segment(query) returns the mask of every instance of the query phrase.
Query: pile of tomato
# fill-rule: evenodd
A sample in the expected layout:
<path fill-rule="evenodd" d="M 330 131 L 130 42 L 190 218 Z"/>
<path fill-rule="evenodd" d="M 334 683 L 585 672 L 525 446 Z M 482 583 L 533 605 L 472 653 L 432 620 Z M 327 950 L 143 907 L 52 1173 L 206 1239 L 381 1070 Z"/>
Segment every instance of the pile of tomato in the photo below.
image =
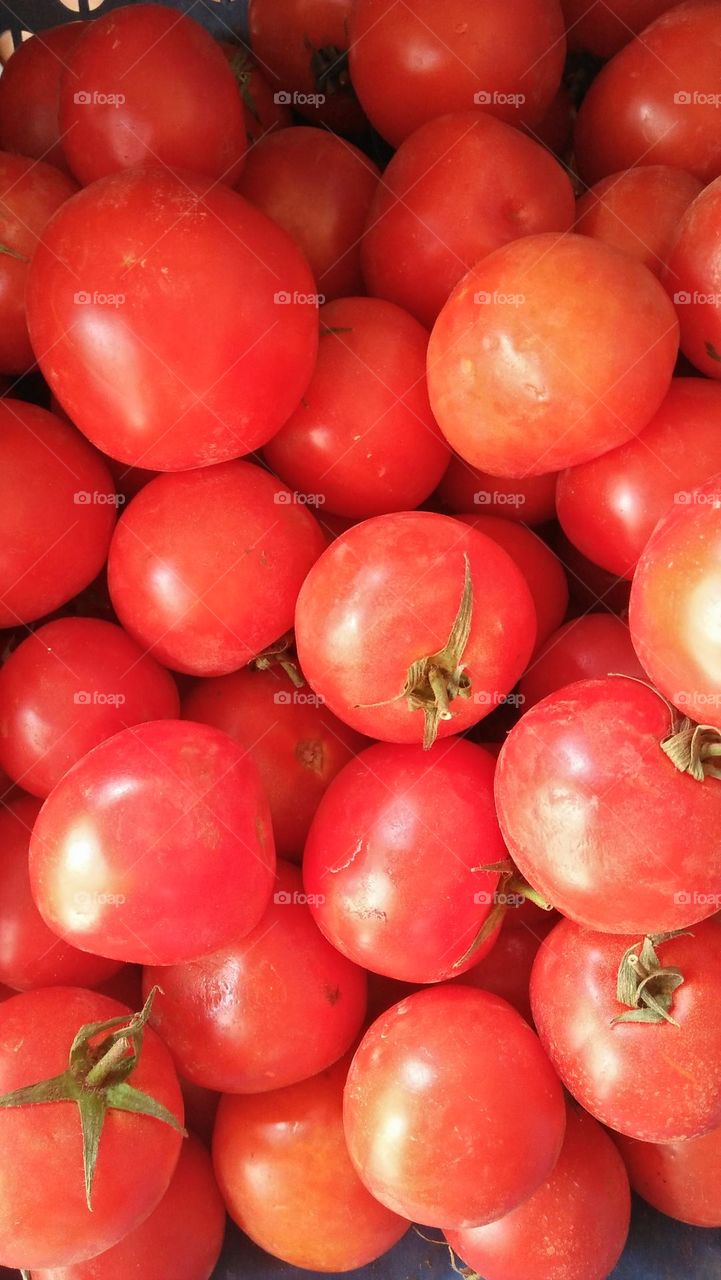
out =
<path fill-rule="evenodd" d="M 489 1280 L 605 1280 L 628 1239 L 631 1188 L 672 1219 L 721 1227 L 721 45 L 720 0 L 443 0 L 250 0 L 248 47 L 160 4 L 133 4 L 33 35 L 12 54 L 0 78 L 0 1262 L 39 1280 L 210 1280 L 229 1216 L 262 1249 L 309 1272 L 347 1272 L 383 1257 L 414 1224 L 466 1274 Z"/>

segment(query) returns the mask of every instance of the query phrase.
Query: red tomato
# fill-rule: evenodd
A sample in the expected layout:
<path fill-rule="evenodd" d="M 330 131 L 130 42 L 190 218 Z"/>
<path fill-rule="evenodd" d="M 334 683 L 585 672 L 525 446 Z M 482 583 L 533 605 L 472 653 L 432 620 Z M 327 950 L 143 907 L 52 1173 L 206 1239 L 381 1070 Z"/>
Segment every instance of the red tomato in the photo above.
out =
<path fill-rule="evenodd" d="M 538 476 L 529 475 L 518 479 L 498 478 L 473 468 L 461 458 L 453 454 L 447 470 L 437 490 L 437 497 L 440 503 L 451 511 L 461 513 L 478 507 L 483 509 L 485 514 L 500 516 L 507 520 L 534 525 L 553 519 L 555 515 L 556 474 L 552 473 Z"/>
<path fill-rule="evenodd" d="M 93 580 L 105 562 L 116 514 L 116 492 L 107 467 L 83 437 L 52 414 L 22 401 L 4 398 L 0 402 L 0 625 L 7 627 L 34 620 L 66 603 Z"/>
<path fill-rule="evenodd" d="M 559 920 L 558 913 L 543 911 L 517 894 L 505 894 L 508 909 L 503 918 L 503 923 L 490 951 L 455 981 L 464 985 L 476 987 L 500 997 L 513 1006 L 528 1022 L 532 1022 L 529 988 L 531 972 L 536 955 L 546 936 Z"/>
<path fill-rule="evenodd" d="M 678 230 L 678 225 L 685 211 L 704 187 L 696 177 L 679 169 L 661 165 L 650 165 L 630 169 L 603 178 L 581 196 L 577 204 L 575 231 L 602 241 L 639 259 L 656 275 L 661 275 Z"/>
<path fill-rule="evenodd" d="M 49 163 L 70 174 L 60 136 L 58 116 L 60 81 L 68 59 L 84 30 L 84 22 L 70 22 L 37 32 L 33 37 L 21 43 L 4 66 L 0 80 L 0 148 Z"/>
<path fill-rule="evenodd" d="M 124 727 L 150 720 L 177 718 L 180 700 L 174 679 L 117 626 L 94 618 L 68 617 L 51 622 L 27 636 L 0 669 L 0 762 L 12 778 L 35 795 L 45 797 L 70 767 L 89 750 Z"/>
<path fill-rule="evenodd" d="M 613 573 L 632 578 L 638 559 L 660 519 L 676 505 L 693 502 L 692 490 L 721 471 L 721 386 L 695 378 L 678 378 L 673 381 L 666 397 L 648 426 L 634 439 L 602 456 L 560 474 L 557 492 L 558 517 L 568 537 L 587 557 Z"/>
<path fill-rule="evenodd" d="M 229 1213 L 247 1235 L 266 1250 L 295 1266 L 321 1272 L 354 1270 L 374 1260 L 395 1244 L 406 1231 L 409 1223 L 377 1202 L 366 1190 L 351 1165 L 343 1133 L 342 1096 L 349 1062 L 345 1059 L 314 1078 L 278 1091 L 247 1097 L 225 1096 L 221 1102 L 213 1140 L 214 1169 Z"/>
<path fill-rule="evenodd" d="M 234 192 L 203 179 L 147 169 L 117 173 L 82 191 L 55 216 L 34 256 L 27 292 L 28 327 L 41 370 L 69 416 L 104 452 L 130 465 L 162 470 L 181 470 L 246 454 L 266 442 L 295 407 L 311 375 L 317 348 L 317 313 L 312 275 L 288 236 Z"/>
<path fill-rule="evenodd" d="M 111 1101 L 101 1132 L 92 1191 L 92 1212 L 88 1207 L 84 1182 L 81 1120 L 78 1108 L 64 1101 L 0 1108 L 0 1140 L 4 1157 L 0 1165 L 0 1256 L 4 1265 L 35 1270 L 80 1262 L 115 1245 L 150 1214 L 167 1190 L 180 1153 L 182 1133 L 153 1116 L 115 1109 Z M 122 1004 L 96 992 L 67 987 L 43 989 L 15 996 L 0 1005 L 0 1095 L 4 1095 L 67 1071 L 70 1047 L 80 1028 L 132 1015 Z M 145 1030 L 141 1054 L 126 1084 L 162 1105 L 181 1123 L 183 1116 L 182 1097 L 170 1053 L 152 1030 Z"/>
<path fill-rule="evenodd" d="M 363 970 L 333 949 L 315 926 L 299 870 L 280 861 L 272 900 L 254 930 L 219 951 L 190 963 L 144 972 L 144 992 L 161 985 L 153 1010 L 153 1024 L 171 1050 L 179 1070 L 194 1083 L 219 1092 L 252 1093 L 278 1089 L 315 1075 L 347 1052 L 361 1028 L 366 1008 L 366 979 Z"/>
<path fill-rule="evenodd" d="M 292 488 L 310 495 L 334 513 L 358 519 L 417 507 L 433 491 L 445 471 L 450 451 L 431 413 L 424 372 L 429 333 L 412 317 L 393 304 L 372 298 L 347 298 L 330 303 L 321 309 L 321 338 L 318 363 L 300 406 L 263 452 L 268 463 Z"/>
<path fill-rule="evenodd" d="M 460 1228 L 493 1221 L 522 1202 L 548 1177 L 559 1155 L 566 1121 L 562 1089 L 532 1029 L 506 1002 L 490 994 L 457 985 L 443 985 L 411 995 L 376 1021 L 367 1031 L 353 1059 L 345 1089 L 344 1120 L 349 1152 L 361 1178 L 373 1195 L 393 1210 L 422 1223 Z"/>
<path fill-rule="evenodd" d="M 641 933 L 623 936 L 590 932 L 567 920 L 560 922 L 539 951 L 531 979 L 531 997 L 534 1019 L 542 1042 L 565 1086 L 588 1112 L 612 1128 L 642 1140 L 663 1143 L 696 1137 L 721 1124 L 721 1016 L 716 998 L 716 985 L 721 955 L 721 927 L 716 919 L 697 924 L 692 932 L 656 942 L 656 955 L 663 974 L 668 966 L 680 970 L 684 980 L 672 993 L 670 1004 L 672 1022 L 614 1021 L 625 1013 L 644 1013 L 643 1002 L 634 1010 L 617 999 L 618 968 L 628 948 L 641 949 Z M 645 989 L 656 998 L 661 996 L 663 979 L 652 976 Z M 643 1106 L 639 1106 L 639 1081 L 652 1081 L 652 1087 L 644 1091 Z"/>
<path fill-rule="evenodd" d="M 588 0 L 561 0 L 567 28 L 569 47 L 587 50 L 604 59 L 611 57 L 658 16 L 674 6 L 677 0 L 605 0 L 601 3 L 589 4 Z"/>
<path fill-rule="evenodd" d="M 300 592 L 296 612 L 296 638 L 301 666 L 310 684 L 335 714 L 360 732 L 381 740 L 414 743 L 461 732 L 484 717 L 511 689 L 525 667 L 535 643 L 535 608 L 522 574 L 505 551 L 483 535 L 453 519 L 427 512 L 405 512 L 376 518 L 351 527 L 327 548 L 307 577 Z"/>
<path fill-rule="evenodd" d="M 244 111 L 237 83 L 216 41 L 194 20 L 159 4 L 141 3 L 121 7 L 86 24 L 79 40 L 70 52 L 60 86 L 59 121 L 65 155 L 75 176 L 84 185 L 123 169 L 157 165 L 179 169 L 232 184 L 238 176 L 246 148 Z"/>
<path fill-rule="evenodd" d="M 667 392 L 678 349 L 678 327 L 672 305 L 658 282 L 643 264 L 598 241 L 582 236 L 545 234 L 526 237 L 493 252 L 466 275 L 447 302 L 432 331 L 428 354 L 428 387 L 434 415 L 452 447 L 473 466 L 504 475 L 540 474 L 593 458 L 633 437 L 646 425 Z"/>
<path fill-rule="evenodd" d="M 34 827 L 30 852 L 31 881 L 36 902 L 49 928 L 83 950 L 133 963 L 170 965 L 204 955 L 248 933 L 260 920 L 272 890 L 275 859 L 269 811 L 255 766 L 227 735 L 203 725 L 166 719 L 126 729 L 100 744 L 69 771 L 49 796 Z"/>
<path fill-rule="evenodd" d="M 352 144 L 320 129 L 296 127 L 276 131 L 259 141 L 250 152 L 237 188 L 243 196 L 285 230 L 296 242 L 308 260 L 323 301 L 363 292 L 360 243 L 367 215 L 380 174 L 376 165 Z"/>
<path fill-rule="evenodd" d="M 310 829 L 303 862 L 304 882 L 315 921 L 335 948 L 367 968 L 410 983 L 438 982 L 467 969 L 492 945 L 494 934 L 476 951 L 473 946 L 493 911 L 500 874 L 481 869 L 506 859 L 493 801 L 494 759 L 480 747 L 459 738 L 436 743 L 427 753 L 419 747 L 379 743 L 367 749 L 341 771 L 322 800 Z"/>
<path fill-rule="evenodd" d="M 265 670 L 244 669 L 219 678 L 197 682 L 183 698 L 183 717 L 215 726 L 231 736 L 254 760 L 269 800 L 277 854 L 299 862 L 313 815 L 329 783 L 367 741 L 335 717 L 306 685 L 299 688 L 278 666 Z"/>
<path fill-rule="evenodd" d="M 615 1139 L 625 1163 L 634 1191 L 664 1214 L 695 1226 L 713 1228 L 721 1227 L 721 1128 L 716 1128 L 700 1137 L 668 1143 L 643 1142 L 618 1134 Z"/>
<path fill-rule="evenodd" d="M 572 613 L 585 615 L 589 610 L 601 609 L 625 619 L 627 615 L 631 583 L 627 580 L 618 578 L 586 558 L 567 538 L 557 523 L 547 530 L 548 540 L 564 567 L 568 579 Z"/>
<path fill-rule="evenodd" d="M 668 257 L 665 275 L 665 283 L 675 302 L 680 325 L 682 351 L 697 369 L 711 378 L 721 378 L 721 292 L 718 287 L 721 276 L 721 255 L 719 249 L 718 227 L 721 214 L 721 178 L 708 186 L 691 205 L 681 221 L 676 239 Z"/>
<path fill-rule="evenodd" d="M 371 123 L 394 147 L 425 122 L 448 112 L 464 110 L 474 102 L 493 115 L 512 124 L 539 122 L 559 86 L 564 62 L 565 44 L 563 17 L 558 0 L 487 0 L 480 6 L 473 0 L 451 0 L 443 6 L 432 0 L 414 0 L 414 5 L 387 5 L 386 0 L 356 0 L 351 19 L 350 69 L 354 88 Z"/>
<path fill-rule="evenodd" d="M 593 679 L 609 675 L 624 675 L 644 680 L 646 676 L 633 647 L 627 623 L 609 613 L 590 613 L 568 622 L 551 635 L 535 654 L 520 682 L 518 691 L 525 711 L 547 696 L 577 681 Z"/>
<path fill-rule="evenodd" d="M 580 107 L 575 135 L 575 154 L 581 176 L 588 185 L 603 177 L 637 165 L 664 165 L 688 171 L 705 183 L 721 174 L 721 134 L 718 127 L 719 89 L 718 45 L 721 38 L 721 8 L 708 0 L 689 0 L 662 15 L 622 49 L 598 75 Z"/>
<path fill-rule="evenodd" d="M 478 109 L 459 112 L 426 122 L 401 145 L 377 187 L 363 241 L 363 268 L 369 292 L 404 307 L 429 329 L 458 281 L 479 259 L 511 240 L 538 232 L 570 230 L 574 215 L 573 191 L 567 173 L 543 147 L 516 129 Z"/>
<path fill-rule="evenodd" d="M 166 1280 L 170 1274 L 174 1280 L 210 1280 L 221 1250 L 226 1222 L 225 1208 L 216 1183 L 210 1158 L 200 1142 L 192 1135 L 183 1145 L 175 1171 L 165 1194 L 149 1217 L 112 1248 L 84 1263 L 32 1272 L 32 1280 L 127 1280 L 133 1273 L 142 1274 L 144 1280 Z"/>
<path fill-rule="evenodd" d="M 558 157 L 565 157 L 571 147 L 575 115 L 575 109 L 572 97 L 565 85 L 562 82 L 542 118 L 535 126 L 526 125 L 522 126 L 523 130 Z"/>
<path fill-rule="evenodd" d="M 497 1221 L 476 1228 L 445 1232 L 449 1245 L 475 1271 L 481 1272 L 485 1280 L 606 1280 L 619 1259 L 628 1237 L 631 1203 L 628 1176 L 612 1140 L 590 1116 L 569 1105 L 564 1143 L 558 1162 L 547 1180 L 522 1204 Z"/>
<path fill-rule="evenodd" d="M 277 101 L 279 95 L 275 94 L 269 80 L 243 45 L 234 44 L 227 41 L 221 41 L 220 46 L 235 76 L 243 100 L 246 136 L 252 155 L 252 146 L 273 129 L 285 129 L 293 123 L 293 117 L 289 107 Z"/>
<path fill-rule="evenodd" d="M 701 782 L 676 767 L 659 745 L 673 730 L 669 707 L 655 691 L 636 680 L 609 677 L 576 683 L 543 700 L 525 714 L 507 737 L 496 768 L 496 800 L 501 827 L 513 861 L 537 891 L 565 915 L 593 929 L 615 933 L 650 932 L 684 928 L 717 911 L 721 902 L 721 852 L 716 835 L 721 817 L 721 781 L 710 777 Z"/>
<path fill-rule="evenodd" d="M 258 467 L 241 461 L 155 479 L 140 492 L 125 511 L 110 549 L 108 579 L 113 604 L 124 627 L 161 662 L 192 675 L 223 675 L 245 664 L 291 628 L 296 599 L 303 580 L 326 544 L 321 529 L 305 505 L 296 502 L 286 488 Z"/>

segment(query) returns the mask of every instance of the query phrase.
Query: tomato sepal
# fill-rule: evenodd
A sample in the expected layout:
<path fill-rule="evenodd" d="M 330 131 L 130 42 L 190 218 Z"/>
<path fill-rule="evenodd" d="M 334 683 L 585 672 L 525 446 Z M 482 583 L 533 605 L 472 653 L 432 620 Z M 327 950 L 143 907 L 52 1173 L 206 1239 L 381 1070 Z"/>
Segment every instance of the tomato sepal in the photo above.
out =
<path fill-rule="evenodd" d="M 687 716 L 676 720 L 668 737 L 661 742 L 662 749 L 679 771 L 688 773 L 696 780 L 702 782 L 708 777 L 721 778 L 721 767 L 714 762 L 721 754 L 721 731 L 714 726 L 694 723 Z"/>
<path fill-rule="evenodd" d="M 693 936 L 686 930 L 676 930 L 653 935 L 646 935 L 640 943 L 635 943 L 625 951 L 619 965 L 617 983 L 617 1001 L 627 1006 L 627 1010 L 612 1019 L 611 1026 L 623 1023 L 641 1023 L 658 1024 L 664 1022 L 680 1027 L 671 1012 L 674 993 L 685 981 L 683 973 L 677 966 L 663 966 L 658 956 L 656 947 L 678 936 Z"/>

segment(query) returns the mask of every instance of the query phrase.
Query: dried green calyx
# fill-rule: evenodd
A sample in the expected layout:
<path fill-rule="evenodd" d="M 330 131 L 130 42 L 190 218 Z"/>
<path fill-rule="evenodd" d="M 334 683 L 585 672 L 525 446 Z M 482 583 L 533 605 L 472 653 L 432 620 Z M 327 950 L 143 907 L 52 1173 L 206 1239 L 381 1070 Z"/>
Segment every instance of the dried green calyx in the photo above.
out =
<path fill-rule="evenodd" d="M 253 669 L 260 671 L 268 670 L 275 666 L 280 666 L 296 688 L 301 688 L 305 683 L 304 679 L 299 670 L 295 649 L 294 633 L 290 631 L 277 641 L 270 645 L 250 662 L 249 666 Z"/>
<path fill-rule="evenodd" d="M 679 1025 L 671 1014 L 674 992 L 685 982 L 682 972 L 676 966 L 663 966 L 656 949 L 667 941 L 680 936 L 690 936 L 687 931 L 678 930 L 648 936 L 626 950 L 619 965 L 617 983 L 617 1001 L 626 1007 L 626 1011 L 616 1016 L 610 1025 L 621 1023 L 669 1023 L 675 1026 Z"/>
<path fill-rule="evenodd" d="M 507 859 L 501 862 L 484 865 L 475 869 L 491 873 L 499 872 L 501 877 L 495 891 L 495 902 L 491 910 L 468 948 L 453 964 L 453 969 L 459 969 L 466 966 L 468 961 L 480 948 L 501 924 L 512 900 L 520 897 L 532 902 L 541 909 L 547 911 L 553 910 L 553 906 L 549 903 L 521 877 L 511 860 Z"/>
<path fill-rule="evenodd" d="M 687 717 L 675 718 L 669 735 L 661 742 L 662 749 L 679 771 L 688 773 L 698 781 L 703 781 L 707 777 L 721 778 L 721 768 L 714 761 L 721 756 L 721 731 L 713 726 L 696 724 Z"/>

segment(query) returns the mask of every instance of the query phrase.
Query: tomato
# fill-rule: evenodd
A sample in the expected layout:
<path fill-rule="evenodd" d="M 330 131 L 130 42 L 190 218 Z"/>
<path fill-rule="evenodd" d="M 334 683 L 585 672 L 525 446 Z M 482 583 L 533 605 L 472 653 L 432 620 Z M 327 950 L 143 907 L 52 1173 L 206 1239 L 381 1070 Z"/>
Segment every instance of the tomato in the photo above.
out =
<path fill-rule="evenodd" d="M 721 899 L 721 851 L 715 834 L 721 817 L 721 782 L 713 777 L 700 781 L 675 766 L 660 745 L 675 729 L 667 703 L 651 688 L 632 679 L 608 677 L 576 683 L 549 696 L 525 714 L 509 735 L 499 757 L 496 776 L 496 800 L 501 827 L 513 861 L 537 891 L 565 915 L 593 929 L 614 933 L 651 932 L 687 927 L 718 910 Z"/>
<path fill-rule="evenodd" d="M 248 155 L 252 155 L 252 146 L 272 129 L 285 129 L 293 123 L 292 113 L 289 107 L 278 101 L 269 80 L 244 46 L 221 40 L 220 46 L 236 78 L 243 102 L 246 135 L 250 150 Z"/>
<path fill-rule="evenodd" d="M 16 399 L 0 399 L 0 625 L 7 627 L 34 620 L 64 604 L 96 578 L 105 561 L 116 515 L 116 492 L 107 467 L 85 440 L 71 427 L 43 409 Z"/>
<path fill-rule="evenodd" d="M 437 498 L 443 507 L 458 513 L 469 511 L 476 507 L 483 508 L 485 514 L 500 516 L 507 520 L 536 526 L 555 517 L 556 474 L 552 473 L 536 476 L 529 475 L 516 479 L 494 477 L 472 467 L 454 453 L 437 491 Z"/>
<path fill-rule="evenodd" d="M 588 5 L 588 0 L 561 0 L 567 29 L 570 48 L 585 49 L 605 59 L 616 53 L 658 16 L 674 6 L 679 0 L 606 0 L 601 4 Z"/>
<path fill-rule="evenodd" d="M 556 160 L 535 141 L 480 109 L 457 112 L 426 122 L 403 142 L 378 183 L 363 240 L 363 268 L 369 292 L 399 304 L 430 328 L 455 285 L 478 260 L 509 241 L 538 232 L 570 230 L 574 215 L 573 191 L 568 176 Z"/>
<path fill-rule="evenodd" d="M 321 308 L 321 339 L 317 366 L 300 406 L 263 451 L 267 462 L 293 489 L 309 494 L 332 512 L 356 519 L 415 508 L 432 492 L 445 471 L 450 451 L 430 411 L 424 371 L 429 335 L 415 319 L 391 303 L 371 298 L 346 298 Z"/>
<path fill-rule="evenodd" d="M 669 940 L 656 934 L 655 961 L 635 972 L 634 983 L 648 970 L 647 995 L 666 1004 L 671 1023 L 659 1014 L 659 1021 L 615 1021 L 619 1016 L 651 1013 L 636 993 L 637 1008 L 617 999 L 618 969 L 629 948 L 641 953 L 642 934 L 620 935 L 593 933 L 566 919 L 558 924 L 538 953 L 531 980 L 531 1002 L 538 1034 L 565 1086 L 587 1111 L 610 1127 L 637 1139 L 662 1143 L 696 1137 L 721 1124 L 721 1022 L 715 992 L 721 949 L 721 925 L 710 919 Z M 670 967 L 683 975 L 683 983 L 669 990 L 679 979 L 672 973 L 666 986 L 663 975 Z M 647 1084 L 640 1104 L 639 1081 Z"/>
<path fill-rule="evenodd" d="M 496 818 L 493 796 L 494 759 L 480 747 L 458 738 L 436 743 L 427 753 L 420 747 L 379 743 L 365 750 L 341 771 L 322 799 L 310 830 L 303 861 L 304 882 L 315 921 L 334 947 L 364 967 L 410 983 L 438 982 L 468 968 L 493 944 L 490 936 L 479 952 L 474 946 L 494 907 L 499 873 L 482 870 L 507 857 Z"/>
<path fill-rule="evenodd" d="M 226 1222 L 225 1210 L 215 1179 L 210 1158 L 200 1142 L 192 1135 L 183 1145 L 175 1171 L 163 1198 L 148 1218 L 110 1249 L 86 1262 L 32 1272 L 32 1280 L 126 1280 L 135 1272 L 142 1273 L 144 1280 L 166 1280 L 170 1273 L 174 1280 L 209 1280 L 220 1254 Z"/>
<path fill-rule="evenodd" d="M 665 275 L 665 283 L 675 302 L 680 325 L 682 351 L 697 369 L 711 378 L 721 378 L 721 325 L 719 321 L 721 264 L 718 243 L 718 225 L 721 214 L 721 179 L 709 185 L 693 202 L 680 222 L 676 239 L 668 257 Z"/>
<path fill-rule="evenodd" d="M 445 1232 L 449 1244 L 473 1270 L 483 1274 L 484 1280 L 606 1280 L 620 1257 L 628 1237 L 631 1203 L 628 1176 L 612 1140 L 590 1116 L 569 1105 L 564 1143 L 557 1164 L 547 1180 L 522 1204 L 497 1221 L 476 1228 Z"/>
<path fill-rule="evenodd" d="M 145 487 L 125 510 L 110 548 L 108 579 L 113 604 L 124 627 L 160 661 L 179 671 L 199 675 L 223 675 L 246 663 L 291 628 L 296 599 L 303 580 L 326 544 L 321 529 L 305 505 L 295 502 L 289 490 L 258 467 L 243 461 L 155 479 Z"/>
<path fill-rule="evenodd" d="M 603 241 L 638 258 L 656 275 L 661 275 L 678 230 L 678 224 L 686 210 L 704 187 L 698 178 L 679 169 L 661 165 L 650 165 L 623 171 L 603 178 L 581 196 L 577 204 L 575 231 Z"/>
<path fill-rule="evenodd" d="M 204 955 L 248 933 L 259 922 L 272 890 L 275 859 L 269 811 L 255 766 L 227 735 L 203 725 L 166 719 L 125 729 L 97 746 L 66 774 L 47 799 L 34 827 L 30 851 L 31 882 L 36 903 L 51 930 L 84 950 L 129 962 L 169 965 Z"/>
<path fill-rule="evenodd" d="M 458 985 L 432 987 L 407 998 L 376 1021 L 366 1033 L 353 1059 L 345 1089 L 344 1120 L 349 1152 L 359 1174 L 371 1193 L 389 1208 L 419 1222 L 461 1228 L 495 1220 L 526 1199 L 549 1176 L 561 1149 L 565 1124 L 565 1108 L 561 1087 L 533 1031 L 514 1009 L 498 997 Z"/>
<path fill-rule="evenodd" d="M 707 0 L 689 0 L 663 14 L 620 51 L 595 79 L 580 108 L 575 134 L 575 153 L 581 177 L 588 185 L 609 174 L 638 165 L 664 165 L 688 171 L 705 183 L 721 174 L 721 140 L 718 127 L 719 85 L 718 43 L 721 38 L 721 9 Z"/>
<path fill-rule="evenodd" d="M 570 612 L 584 615 L 590 610 L 605 610 L 624 619 L 627 615 L 631 585 L 629 581 L 615 576 L 588 560 L 570 541 L 557 523 L 546 531 L 549 543 L 563 565 L 567 575 L 570 597 Z"/>
<path fill-rule="evenodd" d="M 246 147 L 244 110 L 235 78 L 215 40 L 193 19 L 158 4 L 141 3 L 121 7 L 86 24 L 78 42 L 69 53 L 60 86 L 59 121 L 65 155 L 75 176 L 84 185 L 123 169 L 157 165 L 186 171 L 232 184 L 240 172 Z"/>
<path fill-rule="evenodd" d="M 508 693 L 522 672 L 535 644 L 535 612 L 531 595 L 520 571 L 505 551 L 483 535 L 453 519 L 426 512 L 407 512 L 377 517 L 350 528 L 328 547 L 309 573 L 301 589 L 296 610 L 296 639 L 301 666 L 310 684 L 335 714 L 360 732 L 385 741 L 429 744 L 435 737 L 458 733 L 480 720 Z"/>
<path fill-rule="evenodd" d="M 446 113 L 465 109 L 474 102 L 501 119 L 514 124 L 539 122 L 559 86 L 564 62 L 565 40 L 561 9 L 556 0 L 487 0 L 480 6 L 473 0 L 451 0 L 441 7 L 432 0 L 414 0 L 414 5 L 387 5 L 384 0 L 357 0 L 351 19 L 350 69 L 353 85 L 366 114 L 379 133 L 396 147 L 420 125 Z"/>
<path fill-rule="evenodd" d="M 146 169 L 117 173 L 83 190 L 56 214 L 33 258 L 27 292 L 28 327 L 41 370 L 70 419 L 106 453 L 131 466 L 173 471 L 220 462 L 258 448 L 277 430 L 296 405 L 311 375 L 317 349 L 317 315 L 313 279 L 297 248 L 280 228 L 222 184 L 208 188 L 207 179 L 175 176 L 166 170 Z"/>
<path fill-rule="evenodd" d="M 510 893 L 506 895 L 508 909 L 504 915 L 502 925 L 490 951 L 454 981 L 489 992 L 507 1001 L 531 1024 L 532 1020 L 529 989 L 530 977 L 535 957 L 547 934 L 559 920 L 558 913 L 544 911 L 517 894 Z"/>
<path fill-rule="evenodd" d="M 58 116 L 60 80 L 68 59 L 84 30 L 84 23 L 70 22 L 36 32 L 32 38 L 22 42 L 4 66 L 0 80 L 0 148 L 43 161 L 70 174 L 60 136 Z"/>
<path fill-rule="evenodd" d="M 523 130 L 559 158 L 564 158 L 571 148 L 575 116 L 574 102 L 567 88 L 562 82 L 540 121 L 534 126 L 526 125 L 522 126 Z"/>
<path fill-rule="evenodd" d="M 223 1096 L 212 1143 L 215 1171 L 229 1213 L 247 1235 L 266 1250 L 295 1266 L 322 1272 L 353 1270 L 374 1260 L 395 1244 L 409 1227 L 406 1221 L 377 1202 L 362 1185 L 348 1156 L 342 1125 L 342 1099 L 348 1064 L 347 1059 L 311 1079 L 278 1091 L 252 1096 Z"/>
<path fill-rule="evenodd" d="M 157 719 L 172 719 L 179 714 L 179 697 L 173 678 L 116 625 L 92 618 L 67 617 L 49 623 L 27 636 L 0 669 L 0 762 L 14 780 L 34 794 L 44 798 L 65 773 L 86 752 L 126 726 Z"/>
<path fill-rule="evenodd" d="M 624 675 L 644 680 L 646 676 L 633 647 L 627 623 L 609 613 L 589 613 L 566 623 L 549 637 L 537 651 L 519 683 L 519 696 L 525 711 L 547 696 L 577 681 L 594 679 L 609 675 Z"/>
<path fill-rule="evenodd" d="M 661 1144 L 641 1141 L 618 1134 L 615 1139 L 625 1163 L 633 1190 L 660 1211 L 675 1219 L 700 1227 L 721 1227 L 721 1127 L 696 1138 Z"/>
<path fill-rule="evenodd" d="M 600 242 L 583 236 L 545 234 L 517 240 L 489 255 L 466 275 L 450 297 L 433 328 L 428 353 L 428 384 L 432 410 L 451 446 L 472 465 L 503 476 L 541 474 L 593 458 L 633 437 L 646 425 L 666 394 L 678 350 L 678 329 L 674 310 L 662 287 L 643 264 Z"/>
<path fill-rule="evenodd" d="M 356 147 L 330 133 L 308 127 L 277 130 L 260 140 L 252 149 L 237 187 L 241 194 L 285 230 L 296 242 L 308 261 L 323 301 L 363 292 L 360 243 L 367 215 L 380 174 L 376 165 Z"/>
<path fill-rule="evenodd" d="M 146 1219 L 166 1192 L 178 1160 L 182 1138 L 182 1097 L 170 1053 L 151 1029 L 134 1042 L 134 1053 L 114 1068 L 104 1062 L 108 1039 L 97 1040 L 110 1019 L 129 1023 L 132 1015 L 122 1004 L 96 992 L 66 987 L 44 989 L 15 996 L 0 1005 L 0 1140 L 4 1157 L 0 1165 L 0 1259 L 5 1266 L 37 1270 L 80 1262 L 110 1248 Z M 79 1082 L 97 1065 L 102 1083 L 95 1086 L 96 1107 L 107 1108 L 99 1138 L 91 1195 L 92 1210 L 87 1206 L 80 1109 L 64 1100 L 8 1106 L 7 1094 L 67 1071 L 71 1046 L 81 1027 L 86 1036 L 75 1057 Z M 125 1087 L 138 1091 L 156 1111 L 154 1115 L 119 1108 L 122 1099 L 113 1096 L 113 1085 L 122 1083 L 131 1068 Z M 158 1106 L 166 1109 L 177 1128 L 158 1117 Z"/>
<path fill-rule="evenodd" d="M 336 718 L 307 686 L 298 687 L 278 665 L 264 670 L 243 669 L 222 677 L 198 682 L 184 695 L 182 717 L 210 724 L 230 735 L 249 755 L 257 766 L 269 801 L 277 854 L 299 862 L 311 820 L 329 783 L 367 741 Z"/>

